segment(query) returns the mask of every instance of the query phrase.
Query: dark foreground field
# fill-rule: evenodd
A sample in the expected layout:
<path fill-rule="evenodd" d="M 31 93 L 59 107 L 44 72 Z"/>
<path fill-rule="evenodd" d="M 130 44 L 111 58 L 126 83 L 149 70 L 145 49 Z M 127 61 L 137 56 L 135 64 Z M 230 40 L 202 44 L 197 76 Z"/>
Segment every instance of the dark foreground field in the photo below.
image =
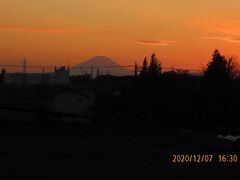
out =
<path fill-rule="evenodd" d="M 100 179 L 101 177 L 115 179 L 128 179 L 132 178 L 151 179 L 202 179 L 206 177 L 216 179 L 227 179 L 240 178 L 240 163 L 235 164 L 231 163 L 219 164 L 216 157 L 212 163 L 190 164 L 174 164 L 172 161 L 172 155 L 177 154 L 212 154 L 216 155 L 225 153 L 229 154 L 233 154 L 237 153 L 236 144 L 231 142 L 217 139 L 218 131 L 212 133 L 208 130 L 203 131 L 189 128 L 176 126 L 168 124 L 157 126 L 136 124 L 134 125 L 113 125 L 107 124 L 103 125 L 93 124 L 53 123 L 47 125 L 43 123 L 33 123 L 25 122 L 23 126 L 22 123 L 15 122 L 1 124 L 0 135 L 0 140 L 1 146 L 0 150 L 1 168 L 0 179 L 80 179 Z"/>

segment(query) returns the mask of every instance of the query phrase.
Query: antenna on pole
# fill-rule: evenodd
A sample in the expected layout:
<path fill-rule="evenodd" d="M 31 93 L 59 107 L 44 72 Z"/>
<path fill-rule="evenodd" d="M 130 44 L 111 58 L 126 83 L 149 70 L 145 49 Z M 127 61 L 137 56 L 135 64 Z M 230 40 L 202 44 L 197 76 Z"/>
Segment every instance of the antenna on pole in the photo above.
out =
<path fill-rule="evenodd" d="M 23 69 L 23 74 L 26 74 L 27 70 L 26 71 L 27 65 L 27 61 L 25 57 L 22 62 L 22 69 L 23 67 L 22 71 Z"/>
<path fill-rule="evenodd" d="M 67 62 L 67 66 L 70 66 L 70 62 L 68 57 Z"/>
<path fill-rule="evenodd" d="M 27 61 L 25 57 L 22 62 L 22 69 L 23 67 L 22 71 L 23 75 L 22 76 L 22 81 L 24 85 L 27 81 L 26 72 L 27 74 Z"/>
<path fill-rule="evenodd" d="M 70 66 L 69 59 L 67 59 L 67 71 L 70 72 Z"/>
<path fill-rule="evenodd" d="M 134 71 L 135 79 L 138 75 L 138 65 L 135 61 Z"/>
<path fill-rule="evenodd" d="M 91 65 L 90 69 L 91 67 L 91 77 L 93 80 L 93 65 Z"/>

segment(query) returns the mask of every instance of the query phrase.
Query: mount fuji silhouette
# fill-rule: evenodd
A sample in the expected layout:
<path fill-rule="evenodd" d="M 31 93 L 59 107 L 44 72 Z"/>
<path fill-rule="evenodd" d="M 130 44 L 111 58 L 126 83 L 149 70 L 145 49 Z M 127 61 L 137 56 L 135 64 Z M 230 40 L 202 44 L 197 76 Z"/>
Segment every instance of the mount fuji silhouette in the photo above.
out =
<path fill-rule="evenodd" d="M 109 58 L 105 56 L 96 56 L 78 65 L 71 68 L 70 69 L 70 75 L 81 75 L 86 73 L 87 74 L 91 74 L 92 71 L 93 77 L 95 77 L 97 76 L 97 72 L 98 70 L 101 75 L 106 75 L 108 74 L 116 76 L 125 76 L 130 75 L 132 74 L 130 70 L 118 64 Z"/>

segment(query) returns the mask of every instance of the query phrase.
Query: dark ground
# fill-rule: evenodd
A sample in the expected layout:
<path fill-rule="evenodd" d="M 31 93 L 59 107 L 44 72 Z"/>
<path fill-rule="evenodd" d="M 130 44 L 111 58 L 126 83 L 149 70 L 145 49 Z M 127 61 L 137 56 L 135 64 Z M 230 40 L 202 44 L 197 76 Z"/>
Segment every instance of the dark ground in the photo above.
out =
<path fill-rule="evenodd" d="M 240 179 L 240 155 L 238 163 L 219 163 L 217 156 L 223 154 L 240 154 L 240 149 L 238 143 L 216 138 L 220 134 L 239 135 L 239 126 L 240 79 L 234 80 L 229 86 L 220 88 L 213 87 L 209 88 L 200 77 L 170 74 L 154 81 L 134 81 L 134 79 L 112 79 L 107 78 L 94 81 L 92 89 L 96 90 L 95 121 L 89 124 L 64 122 L 60 121 L 54 122 L 45 119 L 30 121 L 4 121 L 3 113 L 0 123 L 0 160 L 2 167 L 0 171 L 0 179 L 70 179 L 98 179 L 102 178 L 121 179 L 191 179 Z M 23 103 L 31 107 L 37 103 L 25 101 L 19 99 L 10 101 L 6 94 L 10 97 L 18 92 L 20 96 L 26 95 L 27 99 L 34 99 L 32 92 L 40 92 L 39 99 L 52 89 L 47 87 L 26 87 L 4 86 L 0 88 L 1 101 L 4 105 L 8 103 L 22 107 Z M 176 164 L 172 162 L 173 156 L 181 154 L 211 154 L 215 157 L 212 163 L 204 163 Z"/>
<path fill-rule="evenodd" d="M 206 130 L 192 130 L 184 125 L 180 127 L 173 124 L 165 124 L 160 126 L 154 125 L 132 125 L 120 124 L 116 125 L 106 124 L 78 124 L 68 123 L 54 124 L 35 123 L 25 122 L 24 124 L 17 122 L 10 122 L 1 124 L 0 135 L 1 150 L 0 148 L 1 170 L 0 179 L 98 179 L 102 178 L 121 179 L 139 178 L 144 179 L 202 179 L 206 177 L 214 179 L 231 179 L 240 177 L 240 164 L 228 163 L 222 164 L 217 162 L 217 158 L 211 163 L 174 164 L 172 161 L 173 154 L 235 154 L 236 151 L 234 143 L 225 142 L 216 138 L 219 132 Z"/>

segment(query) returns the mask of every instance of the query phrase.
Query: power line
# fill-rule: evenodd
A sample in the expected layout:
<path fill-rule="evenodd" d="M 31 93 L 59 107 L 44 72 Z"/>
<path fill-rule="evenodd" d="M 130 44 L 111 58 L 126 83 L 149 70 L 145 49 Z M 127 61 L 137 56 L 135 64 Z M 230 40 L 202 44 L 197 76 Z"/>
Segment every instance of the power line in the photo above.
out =
<path fill-rule="evenodd" d="M 88 66 L 74 67 L 70 68 L 73 69 L 89 69 L 93 68 L 95 69 L 99 68 L 103 69 L 108 68 L 112 69 L 113 68 L 135 68 L 135 65 L 126 65 L 120 66 L 120 65 L 118 66 Z M 180 68 L 164 67 L 161 69 L 165 70 L 169 70 L 184 71 L 191 71 L 202 72 L 202 70 L 198 69 L 194 69 Z M 141 66 L 138 66 L 138 68 L 141 68 Z"/>
<path fill-rule="evenodd" d="M 22 65 L 16 65 L 4 64 L 0 64 L 0 67 L 18 68 L 23 68 L 23 72 L 27 73 L 26 72 L 27 67 L 28 68 L 35 69 L 40 69 L 44 68 L 49 69 L 54 68 L 54 66 L 39 66 L 41 65 L 31 66 L 27 65 L 27 63 L 26 59 L 24 59 Z M 116 66 L 89 66 L 73 67 L 70 69 L 91 69 L 89 70 L 98 69 L 107 69 L 124 68 L 133 68 L 136 66 L 134 65 L 120 65 Z M 187 71 L 196 72 L 202 72 L 202 70 L 198 69 L 180 68 L 166 67 L 161 68 L 164 70 Z M 138 66 L 139 70 L 141 67 L 142 66 Z"/>
<path fill-rule="evenodd" d="M 27 62 L 28 61 L 24 58 L 22 63 L 23 73 L 24 74 L 26 74 Z"/>
<path fill-rule="evenodd" d="M 120 66 L 87 66 L 73 67 L 70 69 L 88 69 L 95 68 L 93 69 L 102 68 L 100 69 L 109 68 L 127 68 L 134 67 L 134 65 L 122 65 L 124 66 L 118 65 Z"/>
<path fill-rule="evenodd" d="M 24 66 L 22 65 L 14 65 L 4 64 L 0 64 L 0 67 L 8 67 L 12 68 L 10 67 L 15 68 L 21 68 Z M 30 66 L 26 65 L 27 68 L 44 68 L 42 67 L 47 68 L 54 68 L 54 66 Z"/>

